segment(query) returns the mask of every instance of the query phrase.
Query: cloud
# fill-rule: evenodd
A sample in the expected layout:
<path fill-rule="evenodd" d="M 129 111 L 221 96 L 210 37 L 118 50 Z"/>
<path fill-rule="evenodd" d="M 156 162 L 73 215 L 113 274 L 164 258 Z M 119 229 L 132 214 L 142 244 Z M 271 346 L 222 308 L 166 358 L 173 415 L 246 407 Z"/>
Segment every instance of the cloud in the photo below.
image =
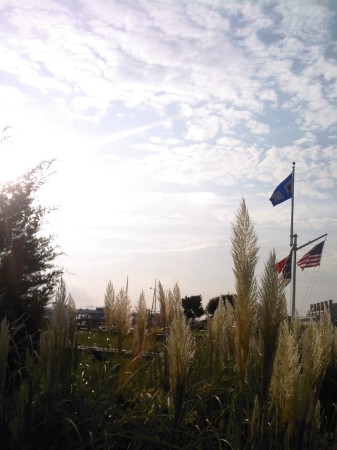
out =
<path fill-rule="evenodd" d="M 7 70 L 28 86 L 55 93 L 55 108 L 70 118 L 97 121 L 107 113 L 112 103 L 120 100 L 129 108 L 143 108 L 146 104 L 158 111 L 170 104 L 179 104 L 182 112 L 192 107 L 196 113 L 185 123 L 188 139 L 203 141 L 213 137 L 218 129 L 235 131 L 235 126 L 242 125 L 246 119 L 239 114 L 245 111 L 252 117 L 245 124 L 251 134 L 259 135 L 268 134 L 268 116 L 263 124 L 258 124 L 264 111 L 266 101 L 274 108 L 280 103 L 284 109 L 296 111 L 298 124 L 303 130 L 329 128 L 333 126 L 334 98 L 330 89 L 322 89 L 322 76 L 329 83 L 336 79 L 336 68 L 333 62 L 323 57 L 328 37 L 328 29 L 322 25 L 331 19 L 331 14 L 326 6 L 300 4 L 292 10 L 288 2 L 266 7 L 248 4 L 240 6 L 227 4 L 220 8 L 212 8 L 207 4 L 198 4 L 191 8 L 177 2 L 155 4 L 144 1 L 136 7 L 111 1 L 108 6 L 102 2 L 81 2 L 77 11 L 51 2 L 36 6 L 33 13 L 22 5 L 5 9 L 9 26 L 18 29 L 25 39 L 12 37 L 10 41 L 5 40 L 2 46 L 7 62 Z M 234 113 L 230 124 L 209 105 L 204 104 L 209 98 L 230 108 Z M 200 127 L 197 114 L 209 114 L 208 126 Z M 292 69 L 294 61 L 303 68 L 296 76 Z"/>
<path fill-rule="evenodd" d="M 106 136 L 101 137 L 95 140 L 95 143 L 99 146 L 106 145 L 110 143 L 119 141 L 127 138 L 132 136 L 140 134 L 144 132 L 160 126 L 165 126 L 169 128 L 170 124 L 169 120 L 165 119 L 166 120 L 161 120 L 142 126 L 126 130 Z"/>
<path fill-rule="evenodd" d="M 265 247 L 276 244 L 270 234 L 270 226 L 283 232 L 289 221 L 289 208 L 268 209 L 270 192 L 291 170 L 291 162 L 296 160 L 296 210 L 298 223 L 304 230 L 304 238 L 311 230 L 335 225 L 334 208 L 337 169 L 335 137 L 337 131 L 335 117 L 337 94 L 336 43 L 333 29 L 335 9 L 331 2 L 285 0 L 278 2 L 215 2 L 207 0 L 193 2 L 144 0 L 135 2 L 81 0 L 77 2 L 39 1 L 23 2 L 3 2 L 0 7 L 3 23 L 0 33 L 1 68 L 0 111 L 7 124 L 19 125 L 21 136 L 10 164 L 16 160 L 28 164 L 42 156 L 57 155 L 60 173 L 51 184 L 48 199 L 60 199 L 63 217 L 58 224 L 61 238 L 70 252 L 90 260 L 90 254 L 99 253 L 92 265 L 107 264 L 115 251 L 119 261 L 126 262 L 131 255 L 149 251 L 158 256 L 167 253 L 208 252 L 214 246 L 222 246 L 236 207 L 243 196 L 254 210 Z M 336 267 L 337 262 L 328 250 L 327 255 Z M 29 151 L 19 151 L 19 145 L 29 146 Z"/>

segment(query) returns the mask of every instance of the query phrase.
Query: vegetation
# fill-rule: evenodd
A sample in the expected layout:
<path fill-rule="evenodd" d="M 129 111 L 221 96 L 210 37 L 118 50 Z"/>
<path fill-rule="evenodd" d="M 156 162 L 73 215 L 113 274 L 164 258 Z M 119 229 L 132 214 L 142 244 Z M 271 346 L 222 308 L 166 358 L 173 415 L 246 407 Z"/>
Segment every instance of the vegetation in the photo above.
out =
<path fill-rule="evenodd" d="M 235 297 L 235 295 L 231 294 L 225 294 L 227 295 L 223 295 L 216 297 L 210 299 L 206 306 L 205 311 L 209 316 L 213 316 L 215 312 L 218 307 L 220 299 L 221 298 L 223 303 L 225 306 L 229 304 L 233 307 L 234 307 Z"/>
<path fill-rule="evenodd" d="M 110 280 L 107 286 L 104 301 L 104 309 L 106 328 L 107 331 L 111 331 L 113 327 L 113 323 L 115 311 L 115 303 L 116 305 L 115 296 L 115 291 L 113 287 L 113 285 L 111 281 Z"/>
<path fill-rule="evenodd" d="M 204 310 L 202 306 L 202 296 L 200 295 L 194 295 L 196 296 L 184 297 L 182 300 L 182 307 L 184 311 L 185 317 L 193 323 L 194 323 L 196 318 L 200 318 L 204 313 Z"/>
<path fill-rule="evenodd" d="M 137 314 L 137 323 L 136 323 L 133 335 L 134 337 L 133 346 L 135 355 L 141 355 L 146 348 L 147 325 L 148 321 L 148 314 L 144 292 L 142 291 L 139 298 L 136 310 Z"/>
<path fill-rule="evenodd" d="M 45 306 L 53 293 L 62 270 L 56 267 L 54 262 L 58 252 L 57 247 L 53 241 L 53 236 L 42 236 L 41 231 L 45 216 L 49 213 L 51 209 L 39 205 L 36 198 L 38 190 L 46 180 L 46 173 L 52 162 L 47 161 L 41 163 L 13 184 L 5 184 L 0 190 L 0 320 L 6 317 L 8 321 L 12 322 L 20 320 L 20 332 L 16 336 L 21 336 L 25 333 L 31 336 L 40 328 Z"/>
<path fill-rule="evenodd" d="M 129 334 L 131 326 L 131 302 L 126 291 L 122 287 L 116 297 L 116 301 L 114 310 L 113 323 L 114 323 L 118 338 L 118 354 L 121 355 L 123 347 L 123 343 L 126 336 Z"/>
<path fill-rule="evenodd" d="M 234 308 L 230 302 L 220 302 L 213 316 L 207 318 L 207 332 L 192 332 L 184 316 L 178 284 L 167 291 L 159 282 L 159 299 L 162 321 L 161 335 L 147 328 L 143 292 L 138 301 L 138 320 L 132 335 L 129 325 L 129 299 L 123 289 L 114 297 L 112 323 L 117 324 L 116 306 L 124 304 L 123 346 L 127 338 L 132 350 L 128 355 L 120 351 L 120 341 L 110 330 L 78 335 L 73 326 L 74 303 L 61 280 L 55 295 L 54 316 L 42 334 L 38 351 L 28 348 L 23 365 L 14 373 L 7 370 L 7 356 L 10 350 L 15 351 L 15 335 L 18 325 L 3 318 L 0 330 L 0 419 L 1 441 L 5 449 L 159 449 L 283 449 L 296 450 L 337 448 L 336 419 L 329 408 L 337 401 L 324 389 L 328 373 L 337 373 L 337 335 L 328 315 L 304 328 L 297 320 L 289 324 L 286 314 L 284 293 L 279 284 L 275 270 L 275 252 L 270 252 L 260 283 L 254 275 L 258 255 L 257 237 L 246 206 L 242 200 L 233 225 L 232 250 L 237 295 Z M 78 346 L 78 339 L 94 342 L 105 339 L 107 351 L 99 358 Z M 110 343 L 118 348 L 119 352 L 110 352 Z M 324 391 L 324 403 L 319 402 Z"/>

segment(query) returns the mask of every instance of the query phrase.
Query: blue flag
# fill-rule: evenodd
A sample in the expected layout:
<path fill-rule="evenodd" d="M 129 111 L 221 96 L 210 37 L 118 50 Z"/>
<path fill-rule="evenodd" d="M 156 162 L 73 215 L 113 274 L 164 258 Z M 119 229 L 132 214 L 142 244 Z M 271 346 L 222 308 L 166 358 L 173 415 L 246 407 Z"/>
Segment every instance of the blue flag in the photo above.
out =
<path fill-rule="evenodd" d="M 285 180 L 280 183 L 274 191 L 270 199 L 271 203 L 275 206 L 291 198 L 292 198 L 292 174 L 290 174 Z"/>

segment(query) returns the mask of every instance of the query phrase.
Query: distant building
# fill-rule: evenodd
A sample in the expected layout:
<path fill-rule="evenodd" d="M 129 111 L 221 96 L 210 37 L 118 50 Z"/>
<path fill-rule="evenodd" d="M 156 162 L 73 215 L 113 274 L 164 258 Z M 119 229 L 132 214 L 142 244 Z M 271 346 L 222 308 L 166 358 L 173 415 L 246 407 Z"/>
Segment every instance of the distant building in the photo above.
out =
<path fill-rule="evenodd" d="M 81 308 L 76 311 L 77 328 L 80 330 L 105 330 L 105 315 L 103 307 L 96 307 L 95 309 L 85 308 Z M 162 325 L 161 316 L 159 312 L 154 312 L 148 309 L 147 312 L 147 326 L 150 330 L 151 327 L 161 327 Z M 44 317 L 47 322 L 50 322 L 54 312 L 54 307 L 47 307 L 45 310 Z M 131 325 L 132 329 L 136 325 L 138 316 L 138 312 L 134 311 L 131 314 Z"/>
<path fill-rule="evenodd" d="M 310 319 L 319 320 L 322 315 L 327 311 L 329 312 L 331 319 L 331 321 L 334 326 L 337 326 L 337 303 L 333 303 L 332 299 L 327 301 L 325 301 L 314 303 L 315 304 L 310 304 L 309 310 L 307 313 L 307 318 Z"/>
<path fill-rule="evenodd" d="M 105 325 L 105 320 L 104 309 L 102 306 L 101 308 L 91 309 L 77 309 L 77 323 L 79 329 L 102 329 Z"/>

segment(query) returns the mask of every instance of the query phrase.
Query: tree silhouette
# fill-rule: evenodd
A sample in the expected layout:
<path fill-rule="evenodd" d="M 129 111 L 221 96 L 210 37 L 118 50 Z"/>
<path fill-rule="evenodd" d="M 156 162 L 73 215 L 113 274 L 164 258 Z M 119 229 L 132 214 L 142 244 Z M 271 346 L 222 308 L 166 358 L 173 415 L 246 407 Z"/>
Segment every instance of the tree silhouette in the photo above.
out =
<path fill-rule="evenodd" d="M 55 258 L 60 254 L 52 236 L 42 236 L 41 231 L 45 215 L 52 210 L 38 204 L 36 197 L 41 185 L 46 182 L 46 173 L 53 161 L 44 161 L 14 182 L 3 185 L 0 190 L 0 322 L 5 316 L 11 322 L 20 320 L 20 326 L 23 331 L 30 335 L 36 334 L 40 327 L 45 308 L 53 293 L 57 282 L 63 271 L 55 265 Z"/>
<path fill-rule="evenodd" d="M 195 296 L 191 296 L 189 297 L 185 296 L 182 300 L 182 305 L 186 318 L 192 320 L 192 324 L 196 320 L 194 319 L 200 317 L 204 314 L 204 310 L 202 306 L 202 297 L 201 295 L 197 295 Z"/>
<path fill-rule="evenodd" d="M 205 311 L 211 316 L 213 316 L 217 308 L 219 303 L 220 297 L 222 297 L 225 306 L 227 302 L 230 303 L 234 308 L 235 304 L 235 295 L 233 294 L 227 294 L 221 296 L 215 297 L 209 300 L 208 304 L 206 306 Z"/>

